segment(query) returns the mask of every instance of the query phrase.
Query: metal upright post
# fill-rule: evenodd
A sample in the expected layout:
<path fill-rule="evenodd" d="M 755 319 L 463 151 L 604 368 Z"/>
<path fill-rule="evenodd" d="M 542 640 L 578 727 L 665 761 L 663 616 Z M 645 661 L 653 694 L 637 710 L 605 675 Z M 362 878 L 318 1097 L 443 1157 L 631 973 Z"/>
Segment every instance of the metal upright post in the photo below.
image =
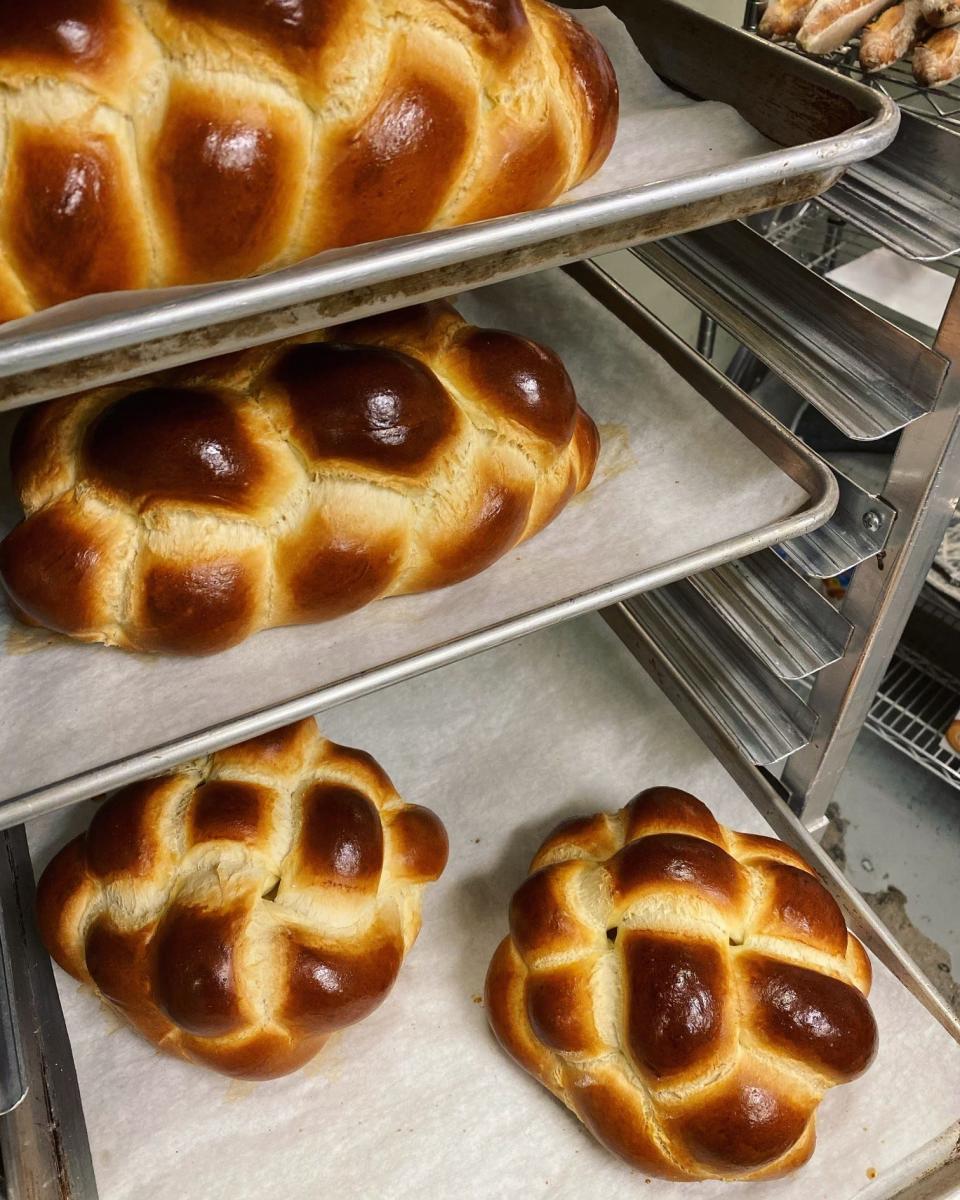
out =
<path fill-rule="evenodd" d="M 841 610 L 855 630 L 843 659 L 819 673 L 808 703 L 819 716 L 818 730 L 810 744 L 789 759 L 782 779 L 791 792 L 793 807 L 812 831 L 824 825 L 825 811 L 923 584 L 924 579 L 960 498 L 960 285 L 955 284 L 934 348 L 951 363 L 935 408 L 903 429 L 882 498 L 897 512 L 884 552 L 858 566 Z"/>
<path fill-rule="evenodd" d="M 34 878 L 23 825 L 0 832 L 0 925 L 12 975 L 11 1001 L 20 1034 L 26 1095 L 17 1106 L 0 1118 L 0 1144 L 7 1200 L 33 1200 L 42 1196 L 54 1200 L 96 1200 L 97 1189 L 70 1045 L 59 1001 L 50 959 L 40 942 L 34 922 Z"/>

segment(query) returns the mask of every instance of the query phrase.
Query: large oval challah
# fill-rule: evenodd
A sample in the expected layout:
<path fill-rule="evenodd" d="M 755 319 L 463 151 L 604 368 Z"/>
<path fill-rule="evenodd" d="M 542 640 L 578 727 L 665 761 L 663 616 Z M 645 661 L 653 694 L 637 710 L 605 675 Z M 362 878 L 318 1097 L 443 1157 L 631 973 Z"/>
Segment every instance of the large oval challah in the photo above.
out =
<path fill-rule="evenodd" d="M 546 839 L 510 906 L 510 934 L 497 949 L 487 976 L 486 1001 L 493 1030 L 507 1052 L 577 1114 L 601 1143 L 643 1172 L 673 1179 L 769 1179 L 801 1166 L 814 1150 L 814 1111 L 827 1088 L 859 1076 L 875 1055 L 876 1027 L 866 999 L 872 976 L 864 949 L 847 930 L 841 911 L 802 858 L 775 839 L 738 833 L 720 826 L 700 800 L 674 788 L 645 790 L 619 812 L 565 822 Z"/>
<path fill-rule="evenodd" d="M 295 1070 L 318 1052 L 331 1033 L 366 1017 L 385 998 L 420 927 L 420 897 L 424 884 L 439 877 L 447 860 L 447 837 L 432 811 L 402 802 L 385 773 L 369 755 L 323 740 L 312 718 L 219 752 L 169 775 L 124 788 L 99 807 L 87 832 L 65 846 L 44 871 L 38 886 L 37 909 L 42 941 L 62 968 L 87 984 L 152 1042 L 170 1053 L 234 1076 L 263 1080 Z"/>
<path fill-rule="evenodd" d="M 590 480 L 599 447 L 594 424 L 580 408 L 562 363 L 549 350 L 513 334 L 469 326 L 448 304 L 434 303 L 219 360 L 159 381 L 114 386 L 28 410 L 14 436 L 12 471 L 28 517 L 0 543 L 0 576 L 21 616 L 74 637 L 145 651 L 200 654 L 223 649 L 264 627 L 334 618 L 382 596 L 440 587 L 473 575 L 544 526 Z"/>
<path fill-rule="evenodd" d="M 617 86 L 608 58 L 596 39 L 564 12 L 540 0 L 205 0 L 6 0 L 0 7 L 0 315 L 2 321 L 89 293 L 226 279 L 286 264 L 326 249 L 541 207 L 596 170 L 610 150 L 617 124 Z"/>

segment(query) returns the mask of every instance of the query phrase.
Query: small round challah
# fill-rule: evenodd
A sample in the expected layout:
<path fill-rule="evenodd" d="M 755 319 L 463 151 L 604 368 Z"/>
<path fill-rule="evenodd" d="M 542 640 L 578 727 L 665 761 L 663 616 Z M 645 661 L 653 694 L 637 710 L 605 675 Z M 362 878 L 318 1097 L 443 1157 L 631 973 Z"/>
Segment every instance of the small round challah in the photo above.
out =
<path fill-rule="evenodd" d="M 492 1028 L 505 1050 L 570 1108 L 604 1146 L 644 1172 L 672 1179 L 770 1179 L 805 1163 L 815 1146 L 814 1112 L 825 1091 L 864 1072 L 876 1052 L 876 1025 L 865 998 L 871 982 L 870 960 L 847 928 L 837 905 L 802 859 L 779 840 L 729 831 L 692 794 L 660 786 L 641 793 L 618 813 L 568 821 L 547 837 L 510 906 L 510 934 L 496 951 L 487 975 L 486 1000 Z"/>
<path fill-rule="evenodd" d="M 100 806 L 86 832 L 61 849 L 38 883 L 37 910 L 42 941 L 63 969 L 86 983 L 160 1049 L 232 1076 L 264 1080 L 293 1071 L 315 1056 L 331 1033 L 362 1019 L 384 1001 L 419 930 L 421 888 L 442 874 L 448 853 L 444 828 L 432 811 L 402 802 L 385 773 L 369 755 L 322 739 L 312 718 L 215 753 L 168 776 L 125 787 Z"/>

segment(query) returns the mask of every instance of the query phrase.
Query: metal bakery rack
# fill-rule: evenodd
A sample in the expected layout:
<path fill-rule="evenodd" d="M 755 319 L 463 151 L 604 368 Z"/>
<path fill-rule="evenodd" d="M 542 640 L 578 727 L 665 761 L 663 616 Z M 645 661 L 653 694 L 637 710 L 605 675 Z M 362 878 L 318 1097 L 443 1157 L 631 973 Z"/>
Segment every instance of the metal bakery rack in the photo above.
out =
<path fill-rule="evenodd" d="M 274 631 L 254 640 L 269 647 L 276 670 L 241 648 L 190 664 L 142 662 L 138 657 L 20 634 L 10 625 L 0 665 L 0 1151 L 8 1197 L 88 1197 L 99 1194 L 79 1079 L 50 961 L 38 942 L 32 920 L 34 871 L 25 821 L 33 831 L 105 789 L 161 770 L 300 715 L 374 704 L 424 682 L 413 677 L 530 633 L 556 669 L 559 639 L 551 650 L 546 627 L 595 611 L 694 730 L 665 759 L 684 778 L 684 762 L 704 754 L 699 737 L 733 781 L 736 802 L 809 858 L 872 953 L 923 1006 L 926 1023 L 960 1041 L 960 1022 L 844 878 L 815 838 L 857 733 L 870 713 L 922 580 L 951 514 L 960 480 L 960 293 L 955 292 L 932 347 L 852 299 L 741 218 L 786 205 L 804 205 L 837 181 L 846 165 L 871 160 L 849 171 L 824 200 L 832 214 L 887 243 L 941 258 L 960 250 L 960 157 L 914 156 L 888 95 L 665 0 L 619 0 L 611 5 L 657 72 L 682 92 L 733 104 L 778 150 L 704 175 L 543 212 L 350 252 L 307 269 L 0 342 L 0 408 L 37 402 L 67 386 L 132 376 L 156 367 L 496 282 L 467 300 L 468 313 L 507 312 L 516 327 L 569 347 L 585 405 L 612 404 L 606 413 L 607 465 L 599 486 L 555 526 L 484 576 L 432 597 L 409 597 L 381 605 L 318 630 Z M 765 409 L 664 327 L 589 256 L 625 246 L 728 331 L 845 435 L 864 443 L 901 432 L 882 487 L 835 470 Z M 868 1196 L 949 1197 L 960 1182 L 956 1125 L 894 1165 Z M 648 697 L 631 717 L 639 741 L 674 720 L 669 703 Z M 838 611 L 810 582 L 857 568 Z M 191 707 L 190 691 L 215 678 L 221 700 Z M 615 644 L 593 616 L 563 627 Z M 779 224 L 812 220 L 813 209 L 790 209 Z M 916 205 L 938 214 L 920 231 Z M 960 136 L 924 120 L 927 136 Z"/>

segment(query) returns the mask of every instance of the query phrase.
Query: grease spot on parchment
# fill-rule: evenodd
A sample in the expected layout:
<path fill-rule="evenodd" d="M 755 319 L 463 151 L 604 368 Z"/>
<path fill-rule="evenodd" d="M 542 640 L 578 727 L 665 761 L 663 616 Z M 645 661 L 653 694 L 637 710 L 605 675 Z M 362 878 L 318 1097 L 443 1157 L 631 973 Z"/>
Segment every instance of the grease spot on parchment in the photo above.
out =
<path fill-rule="evenodd" d="M 333 1081 L 338 1080 L 342 1075 L 347 1062 L 342 1050 L 341 1037 L 340 1033 L 333 1033 L 319 1053 L 302 1068 L 300 1074 L 306 1078 L 313 1078 L 323 1076 Z"/>
<path fill-rule="evenodd" d="M 112 1036 L 121 1031 L 130 1032 L 131 1028 L 129 1024 L 119 1016 L 115 1010 L 101 997 L 97 997 L 106 1026 L 105 1035 Z M 81 985 L 81 990 L 88 990 L 85 985 Z"/>
<path fill-rule="evenodd" d="M 10 626 L 6 635 L 4 649 L 5 654 L 9 656 L 20 656 L 48 649 L 59 644 L 67 643 L 69 639 L 64 636 L 42 628 L 24 625 L 19 622 Z"/>
<path fill-rule="evenodd" d="M 636 456 L 631 446 L 629 426 L 622 423 L 603 423 L 598 426 L 601 448 L 595 476 L 590 487 L 570 502 L 574 504 L 599 484 L 606 482 L 633 468 L 636 463 Z"/>
<path fill-rule="evenodd" d="M 247 1080 L 233 1080 L 224 1095 L 223 1104 L 231 1104 L 239 1102 L 247 1098 L 257 1090 L 257 1086 L 255 1082 Z"/>
<path fill-rule="evenodd" d="M 4 653 L 9 656 L 19 656 L 54 648 L 79 645 L 79 640 L 41 627 L 35 627 L 15 622 L 8 628 L 4 642 Z M 121 651 L 104 643 L 95 643 L 94 652 L 102 652 L 109 651 L 123 654 L 125 658 L 136 660 L 140 664 L 155 666 L 164 661 L 162 656 L 148 653 L 126 650 Z"/>

